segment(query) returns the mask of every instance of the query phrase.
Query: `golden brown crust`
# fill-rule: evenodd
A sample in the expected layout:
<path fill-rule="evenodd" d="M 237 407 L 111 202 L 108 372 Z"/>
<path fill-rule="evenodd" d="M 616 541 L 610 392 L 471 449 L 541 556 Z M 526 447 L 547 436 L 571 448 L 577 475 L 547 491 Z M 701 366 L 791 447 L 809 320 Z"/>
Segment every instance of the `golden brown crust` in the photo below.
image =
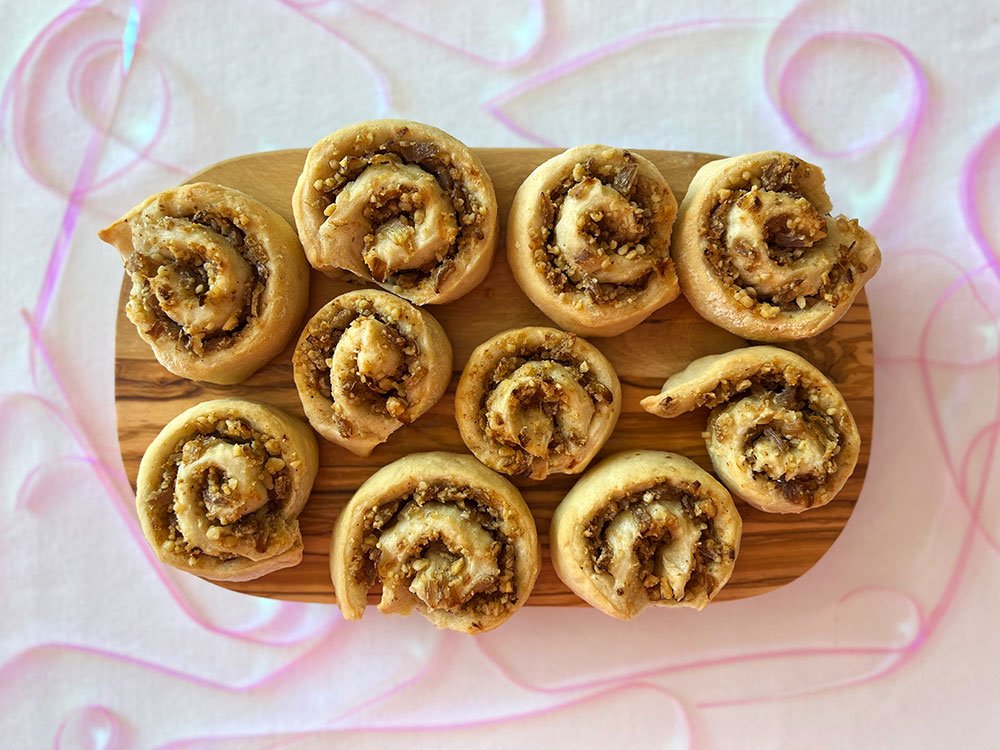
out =
<path fill-rule="evenodd" d="M 612 433 L 621 409 L 621 385 L 609 361 L 592 345 L 573 334 L 542 326 L 508 330 L 483 343 L 472 353 L 461 376 L 456 393 L 456 418 L 463 441 L 478 459 L 491 468 L 508 475 L 542 479 L 552 473 L 574 474 L 583 471 Z"/>
<path fill-rule="evenodd" d="M 147 449 L 141 461 L 136 486 L 136 506 L 143 533 L 159 560 L 173 567 L 214 580 L 245 581 L 300 563 L 303 547 L 297 519 L 309 496 L 319 463 L 315 437 L 303 422 L 270 405 L 236 398 L 207 401 L 189 408 L 167 424 Z"/>
<path fill-rule="evenodd" d="M 743 524 L 729 493 L 716 479 L 688 459 L 672 453 L 641 450 L 614 454 L 587 471 L 555 510 L 550 530 L 550 555 L 559 578 L 580 597 L 609 616 L 629 620 L 648 605 L 704 608 L 729 580 L 738 554 Z"/>
<path fill-rule="evenodd" d="M 452 350 L 444 330 L 429 313 L 390 293 L 377 290 L 359 290 L 340 295 L 319 310 L 305 326 L 292 357 L 295 383 L 307 417 L 314 428 L 325 438 L 359 455 L 367 455 L 399 428 L 414 421 L 434 405 L 446 390 L 452 371 Z"/>
<path fill-rule="evenodd" d="M 221 384 L 240 383 L 281 351 L 298 327 L 307 305 L 309 285 L 308 267 L 294 230 L 274 210 L 238 191 L 210 183 L 193 183 L 155 194 L 98 234 L 100 238 L 119 249 L 133 285 L 125 311 L 164 368 L 181 377 Z"/>
<path fill-rule="evenodd" d="M 438 452 L 409 455 L 380 469 L 360 487 L 337 519 L 331 542 L 330 566 L 339 605 L 346 619 L 361 619 L 370 586 L 377 582 L 382 588 L 379 610 L 385 613 L 409 614 L 415 609 L 438 627 L 474 634 L 497 628 L 525 603 L 532 589 L 540 567 L 540 551 L 533 519 L 517 488 L 467 455 Z"/>
<path fill-rule="evenodd" d="M 832 215 L 821 168 L 786 153 L 766 151 L 709 162 L 697 172 L 681 204 L 673 238 L 672 253 L 683 293 L 702 317 L 742 337 L 753 340 L 778 342 L 813 337 L 841 319 L 865 284 L 877 272 L 882 258 L 873 237 L 854 220 Z"/>
<path fill-rule="evenodd" d="M 317 142 L 309 152 L 293 196 L 293 211 L 306 256 L 314 268 L 334 276 L 342 269 L 374 283 L 419 305 L 448 303 L 462 296 L 479 284 L 489 271 L 497 238 L 497 203 L 492 183 L 481 162 L 463 143 L 435 127 L 404 120 L 371 120 L 346 127 Z"/>
<path fill-rule="evenodd" d="M 860 452 L 860 437 L 855 420 L 836 386 L 808 361 L 789 351 L 770 346 L 754 346 L 695 360 L 684 370 L 668 378 L 659 394 L 643 398 L 641 408 L 660 417 L 672 417 L 703 406 L 712 408 L 706 445 L 716 474 L 731 492 L 763 511 L 796 514 L 829 503 L 852 474 Z"/>
<path fill-rule="evenodd" d="M 538 166 L 518 189 L 511 207 L 507 229 L 507 257 L 517 283 L 541 311 L 563 328 L 587 336 L 613 336 L 633 327 L 681 293 L 669 254 L 671 228 L 677 212 L 677 203 L 665 179 L 651 162 L 634 152 L 595 144 L 572 148 Z"/>

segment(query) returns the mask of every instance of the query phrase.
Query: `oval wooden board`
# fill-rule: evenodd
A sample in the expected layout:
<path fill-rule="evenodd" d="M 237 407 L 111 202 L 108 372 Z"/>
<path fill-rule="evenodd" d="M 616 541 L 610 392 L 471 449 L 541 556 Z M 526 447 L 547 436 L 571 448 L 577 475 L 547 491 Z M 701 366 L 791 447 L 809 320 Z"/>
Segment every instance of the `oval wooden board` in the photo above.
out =
<path fill-rule="evenodd" d="M 523 295 L 513 280 L 501 246 L 490 275 L 476 290 L 452 304 L 430 308 L 446 330 L 455 350 L 455 370 L 448 393 L 413 425 L 399 430 L 369 457 L 361 458 L 320 438 L 320 468 L 310 500 L 300 518 L 305 550 L 303 563 L 253 581 L 220 585 L 249 594 L 282 599 L 335 602 L 328 566 L 329 539 L 335 519 L 358 486 L 378 468 L 409 453 L 433 450 L 466 452 L 453 417 L 454 387 L 472 348 L 502 330 L 525 325 L 552 325 Z M 833 503 L 797 516 L 769 515 L 738 501 L 744 525 L 742 546 L 733 577 L 717 598 L 721 601 L 758 595 L 793 581 L 815 564 L 841 533 L 857 501 L 867 468 L 873 411 L 872 338 L 868 304 L 863 293 L 844 319 L 832 329 L 811 340 L 788 346 L 814 363 L 836 382 L 857 419 L 863 441 L 860 458 L 854 474 Z M 702 320 L 682 297 L 661 309 L 634 330 L 610 339 L 591 339 L 613 362 L 623 385 L 623 409 L 617 428 L 600 456 L 627 449 L 644 448 L 677 452 L 712 470 L 701 435 L 707 421 L 707 409 L 667 421 L 648 414 L 639 408 L 640 398 L 657 391 L 664 380 L 695 358 L 744 346 L 744 341 Z M 174 376 L 159 365 L 123 312 L 131 283 L 123 281 L 117 325 L 116 390 L 118 429 L 123 462 L 133 488 L 142 453 L 160 430 L 175 415 L 197 402 L 225 396 L 244 396 L 275 404 L 302 418 L 303 414 L 292 378 L 290 359 L 294 340 L 282 354 L 240 386 L 221 386 L 192 382 Z M 214 165 L 192 178 L 234 187 L 269 204 L 291 222 L 291 194 L 305 157 L 305 149 L 246 155 Z M 543 482 L 518 482 L 535 517 L 543 550 L 543 567 L 528 605 L 583 605 L 557 578 L 548 557 L 548 529 L 552 512 L 576 479 L 556 474 Z M 534 167 L 559 152 L 554 149 L 476 149 L 496 187 L 502 228 L 515 190 Z M 660 168 L 680 202 L 697 168 L 718 157 L 688 152 L 640 151 Z M 359 285 L 312 273 L 309 316 L 336 295 Z"/>

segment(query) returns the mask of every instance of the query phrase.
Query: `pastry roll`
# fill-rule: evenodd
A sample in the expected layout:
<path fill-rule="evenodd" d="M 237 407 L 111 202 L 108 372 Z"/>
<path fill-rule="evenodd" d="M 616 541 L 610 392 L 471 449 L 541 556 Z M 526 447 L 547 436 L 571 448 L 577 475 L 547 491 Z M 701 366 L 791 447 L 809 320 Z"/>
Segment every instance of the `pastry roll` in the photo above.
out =
<path fill-rule="evenodd" d="M 790 154 L 768 151 L 709 162 L 697 172 L 682 202 L 674 234 L 672 251 L 682 290 L 693 307 L 704 318 L 746 339 L 777 342 L 807 338 L 824 331 L 843 317 L 864 285 L 879 269 L 881 255 L 874 238 L 853 219 L 830 215 L 832 205 L 825 189 L 823 170 Z"/>
<path fill-rule="evenodd" d="M 377 582 L 381 587 L 380 612 L 406 615 L 416 609 L 436 626 L 473 634 L 490 630 L 505 622 L 528 598 L 540 568 L 540 552 L 534 520 L 520 493 L 514 486 L 467 455 L 436 452 L 410 455 L 381 468 L 359 488 L 338 518 L 333 532 L 330 560 L 333 582 L 340 608 L 347 619 L 361 619 L 370 587 Z"/>
<path fill-rule="evenodd" d="M 274 407 L 248 400 L 232 398 L 208 401 L 189 408 L 167 424 L 145 452 L 138 473 L 136 503 L 142 531 L 158 558 L 168 565 L 214 580 L 245 581 L 301 562 L 303 545 L 297 519 L 307 500 L 319 465 L 316 441 L 307 425 Z"/>
<path fill-rule="evenodd" d="M 120 251 L 133 284 L 125 312 L 163 367 L 182 378 L 221 384 L 240 383 L 281 351 L 298 328 L 307 306 L 310 272 L 294 230 L 272 209 L 237 190 L 209 183 L 191 183 L 153 195 L 98 235 Z"/>
<path fill-rule="evenodd" d="M 477 458 L 492 469 L 508 475 L 543 479 L 551 473 L 575 474 L 583 471 L 607 440 L 615 426 L 622 406 L 619 380 L 609 361 L 592 345 L 573 334 L 546 327 L 525 327 L 500 333 L 474 350 L 461 376 L 456 393 L 456 417 L 463 441 Z"/>
<path fill-rule="evenodd" d="M 829 503 L 854 471 L 861 447 L 857 425 L 840 392 L 819 370 L 800 356 L 772 346 L 755 346 L 698 359 L 666 381 L 660 393 L 643 399 L 640 406 L 648 412 L 663 417 L 673 417 L 702 406 L 712 408 L 705 442 L 716 474 L 730 491 L 764 512 L 797 513 Z"/>
<path fill-rule="evenodd" d="M 633 618 L 648 605 L 704 608 L 730 579 L 739 549 L 743 524 L 728 491 L 716 479 L 687 458 L 671 453 L 642 450 L 618 453 L 600 462 L 580 479 L 555 510 L 550 531 L 550 552 L 557 575 L 573 592 L 608 615 L 625 620 Z"/>
<path fill-rule="evenodd" d="M 314 268 L 334 276 L 343 269 L 420 305 L 449 303 L 470 291 L 486 277 L 496 244 L 497 206 L 493 185 L 481 162 L 465 145 L 443 131 L 419 123 L 400 120 L 374 120 L 346 127 L 319 141 L 309 152 L 292 198 L 295 220 L 308 259 Z"/>
<path fill-rule="evenodd" d="M 319 310 L 307 324 L 301 335 L 293 355 L 294 378 L 305 413 L 313 427 L 325 438 L 359 455 L 367 455 L 399 428 L 413 421 L 433 406 L 446 390 L 452 371 L 452 350 L 444 330 L 430 314 L 387 292 L 376 290 L 359 290 L 340 295 Z"/>
<path fill-rule="evenodd" d="M 677 211 L 677 203 L 665 179 L 650 161 L 636 153 L 599 144 L 574 147 L 538 166 L 519 188 L 512 203 L 507 228 L 507 254 L 516 282 L 538 308 L 561 327 L 588 336 L 613 336 L 633 327 L 681 293 L 669 254 L 671 230 Z"/>

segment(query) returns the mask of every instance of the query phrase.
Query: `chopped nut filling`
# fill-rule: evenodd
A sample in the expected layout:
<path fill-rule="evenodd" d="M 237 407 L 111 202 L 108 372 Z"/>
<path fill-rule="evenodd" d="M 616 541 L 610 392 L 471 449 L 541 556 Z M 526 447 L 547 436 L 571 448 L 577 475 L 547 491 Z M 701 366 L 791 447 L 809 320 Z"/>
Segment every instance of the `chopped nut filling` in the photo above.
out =
<path fill-rule="evenodd" d="M 837 472 L 843 441 L 833 414 L 817 406 L 818 393 L 793 369 L 777 372 L 765 368 L 759 375 L 737 382 L 721 380 L 714 390 L 699 396 L 698 405 L 713 408 L 709 441 L 722 444 L 737 440 L 741 441 L 742 462 L 746 471 L 756 477 L 766 479 L 791 503 L 811 507 L 828 478 Z"/>
<path fill-rule="evenodd" d="M 325 215 L 333 222 L 350 222 L 360 206 L 361 216 L 374 230 L 364 237 L 363 259 L 376 282 L 411 288 L 431 280 L 436 291 L 454 269 L 457 258 L 473 244 L 483 239 L 487 209 L 464 181 L 462 172 L 454 165 L 451 155 L 432 143 L 407 139 L 410 130 L 404 127 L 399 130 L 395 139 L 377 146 L 366 142 L 356 144 L 356 152 L 330 162 L 331 176 L 314 181 L 313 187 L 321 196 Z M 356 203 L 363 196 L 363 204 Z"/>
<path fill-rule="evenodd" d="M 226 217 L 201 211 L 192 216 L 159 219 L 152 223 L 140 216 L 133 228 L 146 246 L 131 253 L 124 264 L 133 284 L 126 310 L 129 317 L 142 331 L 155 339 L 166 337 L 176 340 L 197 355 L 231 347 L 251 320 L 260 314 L 268 278 L 267 255 L 255 237 L 244 231 L 246 216 Z"/>
<path fill-rule="evenodd" d="M 505 473 L 517 475 L 530 473 L 535 460 L 550 460 L 561 455 L 571 455 L 589 439 L 589 428 L 597 408 L 613 402 L 613 394 L 595 375 L 586 361 L 579 361 L 571 354 L 576 337 L 568 336 L 549 350 L 528 345 L 514 349 L 499 360 L 490 376 L 481 407 L 480 425 L 483 432 L 499 445 Z"/>
<path fill-rule="evenodd" d="M 382 595 L 381 611 L 409 612 L 413 607 L 452 612 L 470 612 L 493 616 L 504 612 L 516 604 L 515 549 L 511 539 L 504 533 L 502 520 L 487 494 L 481 489 L 438 483 L 420 482 L 410 495 L 372 507 L 365 515 L 361 554 L 351 562 L 351 572 L 356 581 L 369 587 L 380 586 Z"/>
<path fill-rule="evenodd" d="M 418 345 L 401 330 L 399 323 L 380 311 L 366 299 L 353 307 L 333 307 L 327 314 L 314 318 L 309 325 L 304 347 L 296 355 L 296 367 L 303 364 L 311 388 L 331 403 L 331 417 L 338 421 L 338 428 L 344 437 L 350 437 L 350 420 L 340 419 L 339 407 L 346 401 L 363 404 L 374 413 L 407 422 L 411 399 L 410 392 L 426 374 L 426 365 L 420 363 Z"/>
<path fill-rule="evenodd" d="M 637 490 L 609 502 L 589 522 L 583 533 L 590 543 L 594 568 L 611 575 L 613 582 L 613 593 L 619 597 L 642 593 L 649 601 L 670 600 L 679 602 L 705 594 L 711 599 L 719 583 L 714 574 L 714 565 L 735 560 L 736 550 L 721 541 L 716 533 L 714 519 L 717 512 L 714 502 L 703 493 L 699 482 L 683 487 L 660 484 Z"/>
<path fill-rule="evenodd" d="M 715 206 L 708 213 L 702 230 L 706 239 L 705 257 L 716 273 L 730 289 L 737 303 L 767 319 L 776 318 L 781 312 L 805 310 L 820 302 L 836 305 L 852 292 L 856 275 L 867 272 L 867 265 L 856 260 L 853 252 L 859 228 L 856 220 L 822 215 L 801 192 L 800 181 L 810 176 L 810 168 L 794 158 L 782 157 L 765 165 L 758 175 L 746 170 L 738 183 L 718 191 Z"/>
<path fill-rule="evenodd" d="M 224 561 L 240 557 L 256 560 L 279 554 L 293 544 L 297 524 L 285 518 L 283 510 L 293 490 L 289 462 L 300 461 L 297 457 L 283 456 L 281 440 L 253 429 L 245 420 L 204 418 L 195 425 L 193 434 L 180 441 L 166 463 L 160 487 L 149 500 L 151 522 L 164 550 L 196 560 L 204 554 Z"/>
<path fill-rule="evenodd" d="M 667 239 L 654 229 L 663 199 L 661 190 L 649 180 L 639 175 L 638 164 L 627 150 L 619 163 L 598 164 L 594 157 L 576 165 L 559 186 L 539 196 L 543 224 L 540 235 L 531 237 L 530 247 L 536 267 L 556 290 L 570 294 L 583 295 L 593 303 L 626 306 L 644 291 L 651 275 L 662 273 L 671 263 L 667 250 Z"/>

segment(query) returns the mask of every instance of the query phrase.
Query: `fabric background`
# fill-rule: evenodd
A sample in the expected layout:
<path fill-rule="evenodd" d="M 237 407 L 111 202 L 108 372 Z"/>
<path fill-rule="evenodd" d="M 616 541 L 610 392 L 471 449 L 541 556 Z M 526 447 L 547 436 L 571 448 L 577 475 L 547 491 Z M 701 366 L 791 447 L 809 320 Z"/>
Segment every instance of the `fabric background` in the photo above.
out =
<path fill-rule="evenodd" d="M 994 747 L 1000 716 L 992 705 L 1000 659 L 1000 470 L 1000 327 L 1000 16 L 996 3 L 782 2 L 644 3 L 513 0 L 504 3 L 354 0 L 19 2 L 0 2 L 2 98 L 0 129 L 0 306 L 0 745 L 17 748 L 512 747 L 891 747 Z M 233 594 L 156 565 L 137 532 L 116 446 L 112 353 L 121 261 L 94 232 L 141 199 L 226 156 L 309 144 L 345 123 L 385 115 L 430 121 L 474 146 L 592 143 L 730 153 L 777 147 L 824 165 L 835 207 L 862 220 L 881 242 L 885 265 L 868 288 L 875 327 L 876 416 L 870 468 L 861 501 L 842 537 L 812 571 L 781 591 L 696 612 L 650 611 L 628 626 L 588 610 L 525 609 L 498 631 L 473 640 L 436 631 L 420 618 L 370 617 L 345 624 L 333 607 L 274 603 Z"/>

